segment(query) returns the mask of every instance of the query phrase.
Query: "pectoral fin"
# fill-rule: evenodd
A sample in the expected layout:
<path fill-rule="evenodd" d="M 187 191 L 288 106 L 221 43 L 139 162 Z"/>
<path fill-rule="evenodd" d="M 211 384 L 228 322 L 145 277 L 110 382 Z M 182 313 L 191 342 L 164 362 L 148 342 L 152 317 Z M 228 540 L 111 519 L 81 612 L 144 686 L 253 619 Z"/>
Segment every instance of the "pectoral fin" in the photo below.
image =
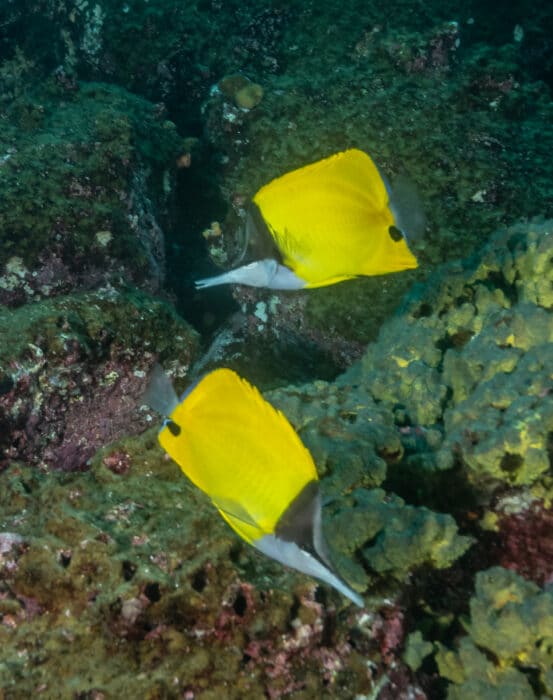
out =
<path fill-rule="evenodd" d="M 214 504 L 221 513 L 227 517 L 253 527 L 258 527 L 258 525 L 250 514 L 242 505 L 233 500 L 219 498 L 213 501 Z"/>

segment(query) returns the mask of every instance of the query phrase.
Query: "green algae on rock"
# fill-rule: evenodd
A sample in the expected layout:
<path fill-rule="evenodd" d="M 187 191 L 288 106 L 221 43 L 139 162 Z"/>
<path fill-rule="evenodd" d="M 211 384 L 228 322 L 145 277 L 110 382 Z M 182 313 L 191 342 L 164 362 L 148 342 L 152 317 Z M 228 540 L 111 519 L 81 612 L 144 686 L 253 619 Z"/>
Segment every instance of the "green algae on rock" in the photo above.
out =
<path fill-rule="evenodd" d="M 155 106 L 114 86 L 90 83 L 77 86 L 67 95 L 50 82 L 30 96 L 16 99 L 7 110 L 9 118 L 0 136 L 0 147 L 7 155 L 2 164 L 3 195 L 0 206 L 0 300 L 11 305 L 64 293 L 80 287 L 91 288 L 107 281 L 117 284 L 122 278 L 149 289 L 159 289 L 165 273 L 163 238 L 159 220 L 166 210 L 168 184 L 181 143 L 174 125 L 157 112 Z M 31 108 L 36 118 L 28 119 Z"/>
<path fill-rule="evenodd" d="M 217 516 L 207 498 L 185 480 L 176 465 L 162 456 L 153 429 L 136 438 L 127 438 L 104 449 L 93 459 L 89 472 L 73 474 L 45 473 L 15 462 L 3 473 L 4 487 L 0 492 L 1 527 L 0 540 L 0 641 L 3 651 L 0 667 L 0 687 L 7 697 L 22 700 L 40 686 L 47 696 L 56 697 L 69 687 L 73 694 L 99 692 L 115 697 L 175 697 L 192 691 L 196 696 L 254 700 L 271 693 L 274 698 L 286 694 L 286 688 L 309 686 L 317 698 L 330 690 L 343 698 L 370 691 L 372 684 L 366 673 L 351 674 L 347 666 L 363 667 L 363 655 L 350 645 L 347 619 L 316 601 L 314 583 L 289 573 L 242 544 Z"/>

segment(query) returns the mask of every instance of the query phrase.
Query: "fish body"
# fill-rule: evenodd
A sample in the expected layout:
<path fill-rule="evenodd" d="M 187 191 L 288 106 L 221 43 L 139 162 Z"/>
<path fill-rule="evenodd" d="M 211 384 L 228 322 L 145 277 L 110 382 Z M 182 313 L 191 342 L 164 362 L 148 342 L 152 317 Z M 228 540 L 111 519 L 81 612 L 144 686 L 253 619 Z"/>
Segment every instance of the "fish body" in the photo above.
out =
<path fill-rule="evenodd" d="M 145 399 L 159 411 L 162 407 L 155 396 L 163 396 L 171 410 L 159 436 L 160 444 L 193 483 L 208 495 L 223 518 L 240 537 L 267 555 L 291 567 L 327 582 L 359 605 L 363 605 L 362 599 L 335 573 L 329 560 L 322 532 L 318 475 L 312 457 L 285 416 L 264 399 L 256 388 L 229 369 L 218 369 L 205 376 L 178 402 L 168 397 L 167 382 L 158 372 Z"/>
<path fill-rule="evenodd" d="M 285 174 L 262 187 L 252 199 L 257 212 L 253 219 L 257 228 L 261 224 L 272 238 L 281 258 L 274 263 L 288 271 L 289 275 L 277 274 L 260 282 L 259 277 L 251 274 L 251 267 L 243 266 L 222 275 L 197 282 L 198 288 L 234 282 L 277 289 L 313 288 L 329 285 L 359 276 L 385 274 L 418 267 L 417 261 L 409 248 L 405 234 L 400 228 L 408 218 L 399 214 L 401 207 L 393 199 L 393 193 L 368 154 L 357 149 L 350 149 Z"/>

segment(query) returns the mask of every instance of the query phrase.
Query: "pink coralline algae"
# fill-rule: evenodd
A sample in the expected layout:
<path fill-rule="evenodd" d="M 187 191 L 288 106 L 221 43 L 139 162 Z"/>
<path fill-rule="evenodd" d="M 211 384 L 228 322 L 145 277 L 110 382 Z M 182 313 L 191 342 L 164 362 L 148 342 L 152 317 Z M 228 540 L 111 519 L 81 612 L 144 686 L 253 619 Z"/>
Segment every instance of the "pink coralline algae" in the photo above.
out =
<path fill-rule="evenodd" d="M 290 631 L 278 638 L 256 639 L 249 642 L 244 651 L 249 665 L 262 667 L 267 678 L 267 696 L 272 699 L 280 698 L 305 687 L 305 680 L 297 678 L 293 670 L 298 665 L 303 666 L 310 661 L 317 666 L 327 685 L 332 685 L 338 672 L 344 669 L 346 661 L 352 650 L 350 645 L 346 639 L 337 640 L 332 644 L 324 645 L 324 635 L 333 615 L 332 609 L 328 609 L 313 599 L 314 584 L 307 593 L 301 597 L 301 613 L 291 621 Z"/>
<path fill-rule="evenodd" d="M 372 626 L 372 636 L 377 641 L 384 664 L 390 664 L 395 658 L 404 641 L 405 636 L 404 621 L 404 616 L 402 610 L 397 606 L 391 606 L 381 610 Z"/>
<path fill-rule="evenodd" d="M 504 567 L 510 569 L 541 586 L 553 583 L 553 540 L 551 536 L 553 529 L 553 507 L 546 508 L 543 503 L 535 503 L 527 511 L 501 516 L 498 523 L 499 546 L 500 550 L 499 563 Z"/>
<path fill-rule="evenodd" d="M 97 450 L 124 435 L 132 435 L 143 431 L 153 418 L 152 414 L 140 409 L 149 371 L 154 362 L 163 355 L 174 358 L 175 367 L 186 367 L 193 359 L 197 346 L 197 334 L 166 305 L 138 292 L 122 294 L 110 288 L 95 293 L 62 297 L 37 303 L 30 314 L 26 309 L 0 311 L 0 333 L 5 333 L 7 340 L 0 350 L 0 469 L 13 460 L 21 460 L 34 465 L 67 471 L 82 470 Z M 130 467 L 129 457 L 122 453 L 107 456 L 107 465 L 114 473 L 125 474 Z"/>
<path fill-rule="evenodd" d="M 120 475 L 126 474 L 130 470 L 131 462 L 131 457 L 127 452 L 121 451 L 115 451 L 103 458 L 103 463 L 114 473 Z"/>
<path fill-rule="evenodd" d="M 84 369 L 81 365 L 76 375 L 67 378 L 72 387 L 68 394 L 48 385 L 48 376 L 43 374 L 30 380 L 28 376 L 17 383 L 10 395 L 1 398 L 0 406 L 15 405 L 19 410 L 11 436 L 11 445 L 5 450 L 8 457 L 25 460 L 30 463 L 43 463 L 58 469 L 69 471 L 85 467 L 86 463 L 100 447 L 132 430 L 132 425 L 135 421 L 143 429 L 146 425 L 144 418 L 137 420 L 135 412 L 139 397 L 144 385 L 144 379 L 134 373 L 140 366 L 133 367 L 130 362 L 122 363 L 110 362 L 94 368 Z M 105 380 L 111 373 L 115 378 L 114 383 L 106 384 Z M 9 400 L 17 397 L 15 403 Z"/>
<path fill-rule="evenodd" d="M 218 641 L 227 641 L 233 636 L 236 625 L 245 625 L 250 623 L 255 614 L 255 602 L 253 592 L 253 587 L 249 584 L 237 581 L 232 583 L 227 589 L 223 595 L 221 610 L 217 617 L 212 631 L 206 631 L 208 635 L 212 634 Z"/>

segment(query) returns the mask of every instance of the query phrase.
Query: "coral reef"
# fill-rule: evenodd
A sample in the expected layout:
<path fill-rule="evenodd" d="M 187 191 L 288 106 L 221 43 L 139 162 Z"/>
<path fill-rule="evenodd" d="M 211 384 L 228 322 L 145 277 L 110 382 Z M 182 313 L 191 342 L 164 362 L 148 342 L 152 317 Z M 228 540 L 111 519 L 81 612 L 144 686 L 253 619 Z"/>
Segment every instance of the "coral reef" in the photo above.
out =
<path fill-rule="evenodd" d="M 281 294 L 272 319 L 281 330 L 279 337 L 295 331 L 287 305 L 300 307 L 295 316 L 324 347 L 342 339 L 344 357 L 354 358 L 360 344 L 374 339 L 383 320 L 388 317 L 414 279 L 425 277 L 438 261 L 460 257 L 476 250 L 495 228 L 520 217 L 552 214 L 549 191 L 551 52 L 547 29 L 552 10 L 540 4 L 522 19 L 514 12 L 487 22 L 488 7 L 472 8 L 430 3 L 415 14 L 406 2 L 394 2 L 391 22 L 381 16 L 381 9 L 356 0 L 343 6 L 325 2 L 320 8 L 296 0 L 281 8 L 266 0 L 255 5 L 133 1 L 122 6 L 113 0 L 94 3 L 42 0 L 42 14 L 26 2 L 4 8 L 0 25 L 6 28 L 5 58 L 0 67 L 3 107 L 15 96 L 19 105 L 9 119 L 51 123 L 52 104 L 29 88 L 30 84 L 50 81 L 83 107 L 83 114 L 94 113 L 93 101 L 78 97 L 90 79 L 105 81 L 144 96 L 175 122 L 185 137 L 199 137 L 201 157 L 192 160 L 192 172 L 179 177 L 179 225 L 164 231 L 169 244 L 169 278 L 182 297 L 190 297 L 190 288 L 178 280 L 193 278 L 206 263 L 198 235 L 217 215 L 228 240 L 241 240 L 240 220 L 233 208 L 273 177 L 344 148 L 355 145 L 368 151 L 389 177 L 407 172 L 420 189 L 429 222 L 424 241 L 413 242 L 422 264 L 418 272 L 382 279 L 354 281 L 333 290 L 315 290 L 299 302 Z M 120 151 L 126 135 L 134 156 L 139 123 L 147 123 L 148 152 L 142 164 L 147 170 L 156 151 L 168 153 L 164 118 L 142 120 L 137 105 L 127 103 L 107 130 L 106 139 Z M 248 112 L 239 107 L 216 86 L 230 76 L 263 87 L 263 100 Z M 84 143 L 92 139 L 118 177 L 111 178 L 123 196 L 129 197 L 130 171 L 143 171 L 134 161 L 126 170 L 101 149 L 105 134 L 88 133 Z M 134 274 L 141 279 L 153 273 L 147 261 L 131 249 Z M 247 315 L 253 315 L 258 303 L 267 303 L 263 296 L 250 295 L 244 302 Z M 92 229 L 93 235 L 116 227 L 108 218 Z M 159 197 L 153 197 L 151 216 L 158 223 Z M 127 232 L 126 222 L 117 221 L 117 231 Z M 13 160 L 10 141 L 3 157 Z M 512 129 L 518 119 L 523 120 L 525 129 Z M 345 367 L 338 362 L 333 375 Z M 180 301 L 189 310 L 189 298 Z M 246 342 L 256 343 L 254 332 Z"/>
<path fill-rule="evenodd" d="M 0 699 L 124 697 L 257 700 L 264 698 L 380 700 L 553 697 L 552 649 L 553 513 L 553 235 L 551 185 L 553 53 L 550 3 L 423 3 L 345 3 L 148 0 L 25 0 L 0 3 L 0 533 Z M 157 416 L 140 404 L 148 373 L 158 359 L 183 390 L 200 373 L 223 363 L 243 371 L 288 416 L 317 462 L 323 494 L 323 524 L 336 568 L 365 599 L 365 610 L 352 609 L 337 593 L 258 554 L 239 540 L 156 445 Z M 351 281 L 331 288 L 282 294 L 239 288 L 195 294 L 191 281 L 250 253 L 244 227 L 245 203 L 260 186 L 282 173 L 351 146 L 365 149 L 391 179 L 408 174 L 420 190 L 429 223 L 423 239 L 411 241 L 421 267 L 406 274 Z M 203 332 L 207 350 L 201 355 L 199 336 L 168 301 Z"/>
<path fill-rule="evenodd" d="M 471 572 L 498 563 L 525 576 L 536 596 L 553 575 L 553 562 L 550 543 L 553 379 L 549 357 L 553 343 L 551 314 L 553 283 L 551 221 L 538 221 L 498 231 L 480 254 L 458 264 L 448 264 L 407 295 L 397 315 L 383 325 L 377 341 L 369 345 L 364 357 L 333 383 L 321 382 L 271 391 L 267 397 L 289 415 L 320 465 L 325 493 L 329 494 L 327 535 L 339 566 L 354 586 L 374 592 L 385 588 L 392 596 L 406 593 L 405 580 L 413 581 L 425 611 L 419 628 L 410 627 L 409 607 L 404 608 L 399 641 L 393 648 L 392 657 L 405 648 L 405 663 L 430 685 L 432 697 L 479 697 L 488 683 L 513 697 L 533 697 L 535 687 L 549 688 L 544 673 L 536 687 L 532 662 L 527 669 L 522 655 L 488 660 L 478 649 L 483 646 L 495 654 L 496 650 L 480 637 L 462 639 L 454 663 L 451 651 L 443 651 L 437 657 L 441 681 L 435 686 L 428 675 L 432 645 L 457 633 L 465 604 L 459 592 L 473 584 L 458 579 L 464 566 Z M 434 596 L 423 570 L 451 566 L 461 555 L 463 564 L 453 566 L 443 579 L 455 581 L 446 609 Z M 461 537 L 452 517 L 413 505 L 422 504 L 454 514 L 465 527 Z M 540 645 L 544 635 L 528 623 L 529 646 Z M 476 574 L 477 597 L 482 595 L 484 575 Z M 447 664 L 466 669 L 455 677 Z M 463 556 L 471 533 L 474 548 Z M 462 685 L 445 688 L 444 678 Z M 317 414 L 322 408 L 327 415 L 321 420 Z M 405 496 L 407 504 L 389 490 Z M 473 629 L 477 617 L 474 602 Z"/>
<path fill-rule="evenodd" d="M 190 363 L 196 337 L 165 306 L 138 292 L 126 296 L 114 290 L 67 297 L 63 314 L 60 297 L 6 312 L 3 328 L 18 327 L 11 357 L 25 369 L 19 376 L 4 358 L 2 381 L 4 416 L 14 420 L 18 410 L 28 417 L 30 450 L 23 443 L 3 471 L 0 593 L 2 645 L 6 650 L 0 685 L 8 697 L 24 697 L 37 690 L 55 695 L 59 682 L 78 693 L 119 694 L 138 682 L 142 694 L 197 697 L 344 697 L 465 697 L 488 685 L 514 697 L 534 697 L 534 687 L 550 687 L 548 648 L 540 625 L 548 625 L 550 595 L 537 586 L 551 579 L 551 559 L 547 544 L 527 547 L 530 538 L 542 536 L 549 520 L 550 486 L 546 473 L 506 479 L 455 452 L 456 465 L 443 464 L 444 445 L 457 433 L 449 412 L 486 394 L 478 389 L 502 372 L 505 392 L 523 376 L 527 393 L 537 400 L 523 418 L 515 414 L 502 452 L 507 455 L 518 433 L 524 435 L 536 412 L 547 417 L 550 396 L 541 365 L 532 360 L 532 349 L 549 347 L 542 324 L 550 281 L 549 223 L 519 225 L 498 233 L 479 258 L 446 269 L 414 290 L 358 363 L 335 382 L 320 381 L 266 392 L 270 401 L 285 411 L 315 458 L 322 480 L 325 531 L 336 566 L 349 583 L 365 595 L 367 611 L 350 610 L 337 593 L 263 558 L 236 539 L 201 493 L 193 489 L 156 446 L 155 429 L 108 445 L 90 458 L 84 473 L 44 472 L 22 462 L 45 457 L 53 446 L 32 428 L 32 405 L 37 407 L 40 424 L 52 406 L 70 406 L 57 412 L 58 450 L 80 442 L 63 442 L 82 425 L 98 429 L 84 448 L 90 452 L 113 435 L 102 432 L 102 422 L 115 405 L 124 417 L 115 427 L 125 433 L 142 428 L 150 414 L 137 412 L 137 390 L 155 354 L 168 366 L 187 349 Z M 481 334 L 497 353 L 479 353 L 476 373 L 462 372 L 456 384 L 445 384 L 455 373 L 446 357 L 455 353 L 470 367 L 468 351 Z M 119 391 L 110 400 L 82 358 L 92 358 L 102 378 L 115 360 L 127 370 L 114 379 Z M 488 321 L 507 312 L 525 321 L 520 332 Z M 470 623 L 455 649 L 451 639 L 458 636 L 476 573 Z M 448 474 L 451 485 L 441 494 L 432 482 Z M 515 633 L 511 602 L 527 633 Z M 442 401 L 432 402 L 432 387 L 443 386 Z M 60 654 L 70 660 L 61 679 L 58 672 Z M 72 381 L 77 383 L 82 402 L 71 397 Z M 491 576 L 483 570 L 500 562 L 514 571 L 495 567 Z M 140 368 L 132 386 L 130 368 Z M 536 496 L 519 490 L 531 484 Z M 511 332 L 521 340 L 504 342 Z M 234 691 L 224 690 L 232 676 Z M 537 582 L 523 581 L 514 570 Z"/>
<path fill-rule="evenodd" d="M 329 45 L 327 30 L 316 38 L 308 55 L 292 56 L 283 73 L 264 77 L 265 97 L 257 109 L 243 118 L 222 106 L 219 98 L 205 100 L 205 114 L 209 141 L 225 155 L 224 191 L 230 204 L 252 195 L 259 187 L 278 175 L 352 145 L 368 151 L 389 178 L 407 172 L 417 185 L 427 206 L 428 227 L 423 240 L 411 242 L 422 264 L 418 271 L 371 280 L 355 280 L 332 289 L 310 290 L 301 314 L 301 324 L 337 334 L 347 340 L 364 342 L 374 339 L 383 320 L 388 317 L 413 280 L 425 277 L 438 260 L 463 257 L 478 249 L 494 229 L 506 222 L 539 213 L 552 216 L 547 192 L 549 135 L 543 143 L 540 136 L 548 129 L 542 120 L 551 108 L 549 92 L 536 73 L 527 74 L 527 43 L 512 41 L 497 49 L 479 43 L 474 25 L 459 22 L 455 16 L 427 19 L 423 30 L 420 24 L 408 30 L 398 20 L 393 29 L 369 18 L 371 10 L 364 6 L 359 16 L 367 18 L 365 26 L 349 32 L 350 43 Z M 241 219 L 232 210 L 222 226 L 230 240 L 229 229 L 241 240 Z M 253 315 L 264 295 L 248 293 L 248 300 L 237 289 L 236 298 Z M 286 328 L 287 320 L 278 318 L 290 302 L 289 295 L 280 294 L 275 323 Z M 346 25 L 350 8 L 331 20 L 332 36 Z M 527 128 L 513 139 L 512 122 L 523 114 Z M 321 17 L 308 17 L 315 26 L 329 21 L 323 10 Z M 526 163 L 531 163 L 532 178 L 525 177 Z M 529 101 L 537 107 L 529 113 L 523 106 Z M 340 73 L 335 73 L 333 61 L 339 61 Z M 396 7 L 399 18 L 406 7 Z"/>

